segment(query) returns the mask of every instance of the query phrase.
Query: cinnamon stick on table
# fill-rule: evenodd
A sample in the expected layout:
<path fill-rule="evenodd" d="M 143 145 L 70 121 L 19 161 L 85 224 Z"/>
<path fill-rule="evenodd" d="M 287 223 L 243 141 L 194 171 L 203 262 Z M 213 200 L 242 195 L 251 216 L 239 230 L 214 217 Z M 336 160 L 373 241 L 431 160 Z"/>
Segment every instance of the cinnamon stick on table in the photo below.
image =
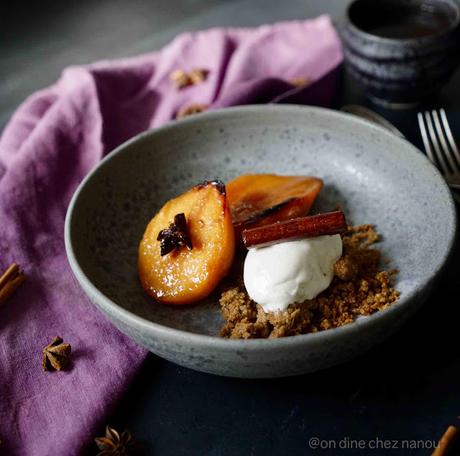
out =
<path fill-rule="evenodd" d="M 343 211 L 334 211 L 332 212 L 324 213 L 311 216 L 300 217 L 285 221 L 245 230 L 242 232 L 243 242 L 247 248 L 256 247 L 260 247 L 289 240 L 300 238 L 315 237 L 325 235 L 331 235 L 344 233 L 347 229 L 347 223 Z"/>
<path fill-rule="evenodd" d="M 5 272 L 0 278 L 0 304 L 4 303 L 24 281 L 26 276 L 20 270 L 19 265 L 13 263 Z"/>
<path fill-rule="evenodd" d="M 456 427 L 451 425 L 447 429 L 439 441 L 438 445 L 432 454 L 432 456 L 448 456 L 451 448 L 452 448 L 454 442 L 457 438 L 459 433 Z"/>

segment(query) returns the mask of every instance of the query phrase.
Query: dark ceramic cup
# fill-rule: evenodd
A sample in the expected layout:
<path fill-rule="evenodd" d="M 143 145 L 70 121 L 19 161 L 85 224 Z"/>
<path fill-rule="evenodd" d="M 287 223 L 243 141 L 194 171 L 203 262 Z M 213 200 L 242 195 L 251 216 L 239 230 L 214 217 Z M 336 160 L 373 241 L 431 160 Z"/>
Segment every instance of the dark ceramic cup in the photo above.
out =
<path fill-rule="evenodd" d="M 368 96 L 377 103 L 388 107 L 401 108 L 417 104 L 435 95 L 446 83 L 460 62 L 460 4 L 455 0 L 356 0 L 348 7 L 346 19 L 339 29 L 343 43 L 346 65 L 354 79 L 363 86 Z"/>

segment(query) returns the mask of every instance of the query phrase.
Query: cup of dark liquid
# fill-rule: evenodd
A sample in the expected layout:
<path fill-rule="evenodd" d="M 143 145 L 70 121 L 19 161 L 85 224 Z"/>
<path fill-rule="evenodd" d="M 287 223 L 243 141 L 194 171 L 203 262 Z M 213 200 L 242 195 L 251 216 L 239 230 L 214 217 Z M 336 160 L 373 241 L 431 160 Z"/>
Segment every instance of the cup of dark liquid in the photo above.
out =
<path fill-rule="evenodd" d="M 368 96 L 378 104 L 395 108 L 401 108 L 413 106 L 435 96 L 447 82 L 460 62 L 460 4 L 455 0 L 356 0 L 350 4 L 345 21 L 340 30 L 343 43 L 346 65 L 354 79 L 363 86 Z"/>

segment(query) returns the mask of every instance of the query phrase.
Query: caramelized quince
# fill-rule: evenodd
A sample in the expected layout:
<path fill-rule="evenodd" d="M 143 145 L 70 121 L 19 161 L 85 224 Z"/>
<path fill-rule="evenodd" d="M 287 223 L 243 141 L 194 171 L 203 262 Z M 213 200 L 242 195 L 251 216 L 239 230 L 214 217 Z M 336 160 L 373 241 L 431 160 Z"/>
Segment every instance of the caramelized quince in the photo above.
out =
<path fill-rule="evenodd" d="M 232 263 L 235 249 L 234 240 L 234 232 L 224 184 L 218 181 L 201 183 L 174 199 L 167 202 L 149 223 L 139 247 L 138 268 L 142 286 L 149 294 L 161 302 L 169 304 L 189 304 L 203 299 L 213 291 L 219 282 L 227 273 Z M 179 222 L 180 227 L 173 224 Z"/>
<path fill-rule="evenodd" d="M 247 174 L 230 181 L 227 185 L 227 196 L 236 233 L 239 235 L 243 229 L 251 228 L 306 215 L 310 209 L 318 194 L 323 186 L 323 182 L 320 178 L 305 176 L 284 176 L 272 174 Z"/>

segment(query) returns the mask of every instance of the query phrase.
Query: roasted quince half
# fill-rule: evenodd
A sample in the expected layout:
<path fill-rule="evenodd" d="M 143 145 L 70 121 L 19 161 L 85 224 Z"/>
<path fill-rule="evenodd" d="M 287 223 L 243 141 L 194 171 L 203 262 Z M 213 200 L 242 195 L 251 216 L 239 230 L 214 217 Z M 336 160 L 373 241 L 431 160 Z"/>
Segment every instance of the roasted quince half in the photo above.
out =
<path fill-rule="evenodd" d="M 179 305 L 192 303 L 207 297 L 227 273 L 232 264 L 235 249 L 234 234 L 230 210 L 228 206 L 225 185 L 219 181 L 206 181 L 194 187 L 185 193 L 167 202 L 148 224 L 139 248 L 138 267 L 141 284 L 150 295 L 162 303 Z"/>
<path fill-rule="evenodd" d="M 312 205 L 323 186 L 323 181 L 319 178 L 307 176 L 287 176 L 271 174 L 248 174 L 237 177 L 226 185 L 228 200 L 236 233 L 239 235 L 243 229 L 252 228 L 307 215 Z"/>

